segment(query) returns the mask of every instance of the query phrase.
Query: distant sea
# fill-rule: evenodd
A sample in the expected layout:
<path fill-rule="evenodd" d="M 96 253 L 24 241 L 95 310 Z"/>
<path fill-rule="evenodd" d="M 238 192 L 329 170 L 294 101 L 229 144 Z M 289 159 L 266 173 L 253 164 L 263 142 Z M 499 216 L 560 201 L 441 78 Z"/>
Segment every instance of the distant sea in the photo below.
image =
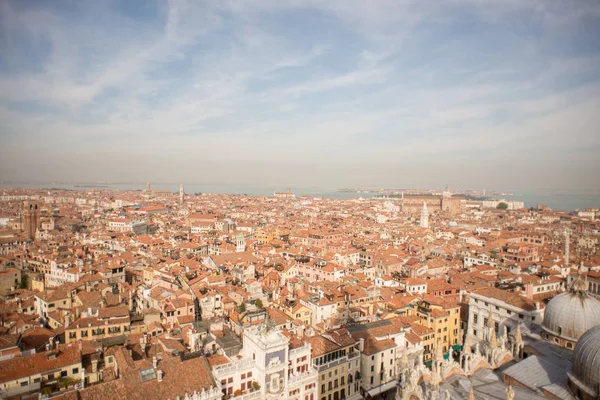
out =
<path fill-rule="evenodd" d="M 533 207 L 541 203 L 555 210 L 561 210 L 572 211 L 576 209 L 593 208 L 600 208 L 600 193 L 583 193 L 541 189 L 527 192 L 506 191 L 514 194 L 510 196 L 495 196 L 491 197 L 524 202 L 526 207 Z M 146 183 L 42 183 L 0 182 L 0 189 L 11 188 L 38 189 L 94 190 L 145 190 Z M 285 191 L 288 187 L 204 184 L 184 184 L 184 189 L 187 194 L 201 193 L 224 194 L 243 194 L 253 196 L 266 196 L 271 195 L 276 191 Z M 377 193 L 357 193 L 339 192 L 336 188 L 296 187 L 289 187 L 297 196 L 315 196 L 344 199 L 353 198 L 368 198 L 377 195 Z M 179 192 L 179 184 L 161 183 L 151 183 L 151 189 L 156 190 L 166 190 L 174 192 Z"/>

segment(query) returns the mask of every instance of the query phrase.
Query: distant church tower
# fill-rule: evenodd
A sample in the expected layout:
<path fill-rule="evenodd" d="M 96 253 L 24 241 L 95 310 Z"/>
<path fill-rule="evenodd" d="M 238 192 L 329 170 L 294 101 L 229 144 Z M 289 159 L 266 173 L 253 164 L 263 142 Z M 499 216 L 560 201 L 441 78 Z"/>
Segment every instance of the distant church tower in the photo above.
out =
<path fill-rule="evenodd" d="M 243 234 L 241 233 L 237 235 L 236 240 L 236 252 L 240 253 L 241 252 L 245 252 L 246 248 L 246 240 Z"/>
<path fill-rule="evenodd" d="M 425 201 L 423 204 L 423 207 L 421 211 L 420 222 L 420 227 L 424 228 L 428 228 L 429 227 L 428 218 L 428 211 L 427 206 Z"/>
<path fill-rule="evenodd" d="M 183 184 L 180 185 L 179 194 L 179 203 L 180 207 L 182 207 L 184 202 L 184 188 Z"/>
<path fill-rule="evenodd" d="M 34 240 L 37 231 L 41 224 L 40 217 L 40 207 L 38 203 L 32 202 L 24 202 L 22 207 L 21 218 L 21 224 L 22 228 L 27 235 L 29 239 Z"/>
<path fill-rule="evenodd" d="M 147 181 L 146 186 L 146 191 L 151 191 L 151 186 L 149 181 Z"/>

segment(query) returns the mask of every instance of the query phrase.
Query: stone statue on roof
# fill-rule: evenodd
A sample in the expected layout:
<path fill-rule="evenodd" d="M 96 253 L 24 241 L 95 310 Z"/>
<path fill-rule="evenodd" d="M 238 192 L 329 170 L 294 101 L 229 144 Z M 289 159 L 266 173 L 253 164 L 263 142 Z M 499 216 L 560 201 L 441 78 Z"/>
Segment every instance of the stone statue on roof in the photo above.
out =
<path fill-rule="evenodd" d="M 515 393 L 513 388 L 512 385 L 510 385 L 506 388 L 505 393 L 506 391 L 506 400 L 514 400 L 515 396 Z"/>

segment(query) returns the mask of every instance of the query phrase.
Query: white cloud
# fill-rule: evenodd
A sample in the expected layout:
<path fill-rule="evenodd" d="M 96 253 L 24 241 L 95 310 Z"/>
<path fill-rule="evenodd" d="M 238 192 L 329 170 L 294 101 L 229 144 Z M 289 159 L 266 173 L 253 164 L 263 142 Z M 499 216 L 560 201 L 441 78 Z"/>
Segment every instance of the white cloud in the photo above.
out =
<path fill-rule="evenodd" d="M 484 2 L 455 0 L 450 3 L 336 0 L 327 2 L 307 0 L 209 1 L 195 2 L 169 1 L 162 21 L 142 23 L 117 15 L 113 32 L 105 21 L 94 23 L 94 13 L 111 17 L 115 12 L 102 2 L 77 21 L 53 12 L 17 10 L 9 3 L 0 3 L 3 42 L 0 48 L 16 66 L 27 56 L 19 50 L 19 40 L 50 43 L 48 53 L 33 69 L 17 74 L 0 74 L 0 139 L 6 153 L 26 145 L 51 149 L 62 157 L 66 148 L 87 154 L 104 147 L 116 146 L 124 164 L 128 150 L 136 167 L 159 168 L 141 161 L 145 154 L 163 154 L 167 170 L 176 174 L 181 166 L 205 166 L 196 159 L 199 151 L 208 162 L 234 164 L 242 159 L 245 167 L 273 159 L 284 165 L 291 159 L 322 166 L 351 162 L 378 165 L 353 174 L 364 177 L 370 171 L 393 169 L 403 161 L 454 162 L 449 154 L 470 149 L 499 163 L 516 143 L 523 149 L 535 149 L 542 139 L 549 153 L 565 147 L 575 149 L 583 143 L 599 147 L 593 113 L 598 85 L 598 55 L 543 54 L 544 38 L 526 37 L 517 45 L 540 56 L 539 65 L 523 67 L 528 61 L 508 59 L 489 65 L 470 61 L 470 49 L 458 38 L 447 51 L 456 54 L 432 53 L 430 31 L 418 29 L 422 23 L 448 25 L 459 7 L 474 7 L 483 22 L 503 26 L 505 16 L 517 13 L 534 18 L 543 14 L 544 30 L 594 16 L 596 8 L 562 13 L 570 6 L 565 2 L 503 2 L 488 8 Z M 308 10 L 321 16 L 358 44 L 337 61 L 340 52 L 328 32 L 313 31 L 306 38 L 280 34 L 262 19 L 284 11 L 288 15 Z M 584 76 L 594 81 L 587 89 L 571 89 L 562 82 Z M 576 118 L 577 142 L 562 141 L 570 119 Z M 41 110 L 20 111 L 26 102 L 34 102 Z M 0 162 L 1 167 L 10 161 L 28 165 L 12 156 Z M 102 166 L 102 157 L 96 157 L 93 166 Z M 177 153 L 177 162 L 168 158 Z M 451 55 L 453 63 L 443 63 Z"/>

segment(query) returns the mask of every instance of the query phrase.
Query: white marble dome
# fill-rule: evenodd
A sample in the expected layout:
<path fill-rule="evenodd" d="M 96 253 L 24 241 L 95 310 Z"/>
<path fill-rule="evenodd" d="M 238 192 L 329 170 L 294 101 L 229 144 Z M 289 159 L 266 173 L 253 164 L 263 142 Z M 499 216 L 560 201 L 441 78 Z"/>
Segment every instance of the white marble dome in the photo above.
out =
<path fill-rule="evenodd" d="M 575 380 L 580 388 L 582 385 L 597 393 L 600 383 L 600 326 L 595 326 L 581 336 L 574 350 L 572 361 L 572 370 L 569 375 L 572 381 Z"/>
<path fill-rule="evenodd" d="M 587 331 L 591 328 L 600 325 L 600 301 L 589 295 L 585 290 L 585 283 L 579 279 L 573 285 L 570 291 L 556 296 L 549 301 L 544 312 L 544 316 L 542 327 L 547 331 L 552 334 L 569 340 L 576 341 Z"/>

